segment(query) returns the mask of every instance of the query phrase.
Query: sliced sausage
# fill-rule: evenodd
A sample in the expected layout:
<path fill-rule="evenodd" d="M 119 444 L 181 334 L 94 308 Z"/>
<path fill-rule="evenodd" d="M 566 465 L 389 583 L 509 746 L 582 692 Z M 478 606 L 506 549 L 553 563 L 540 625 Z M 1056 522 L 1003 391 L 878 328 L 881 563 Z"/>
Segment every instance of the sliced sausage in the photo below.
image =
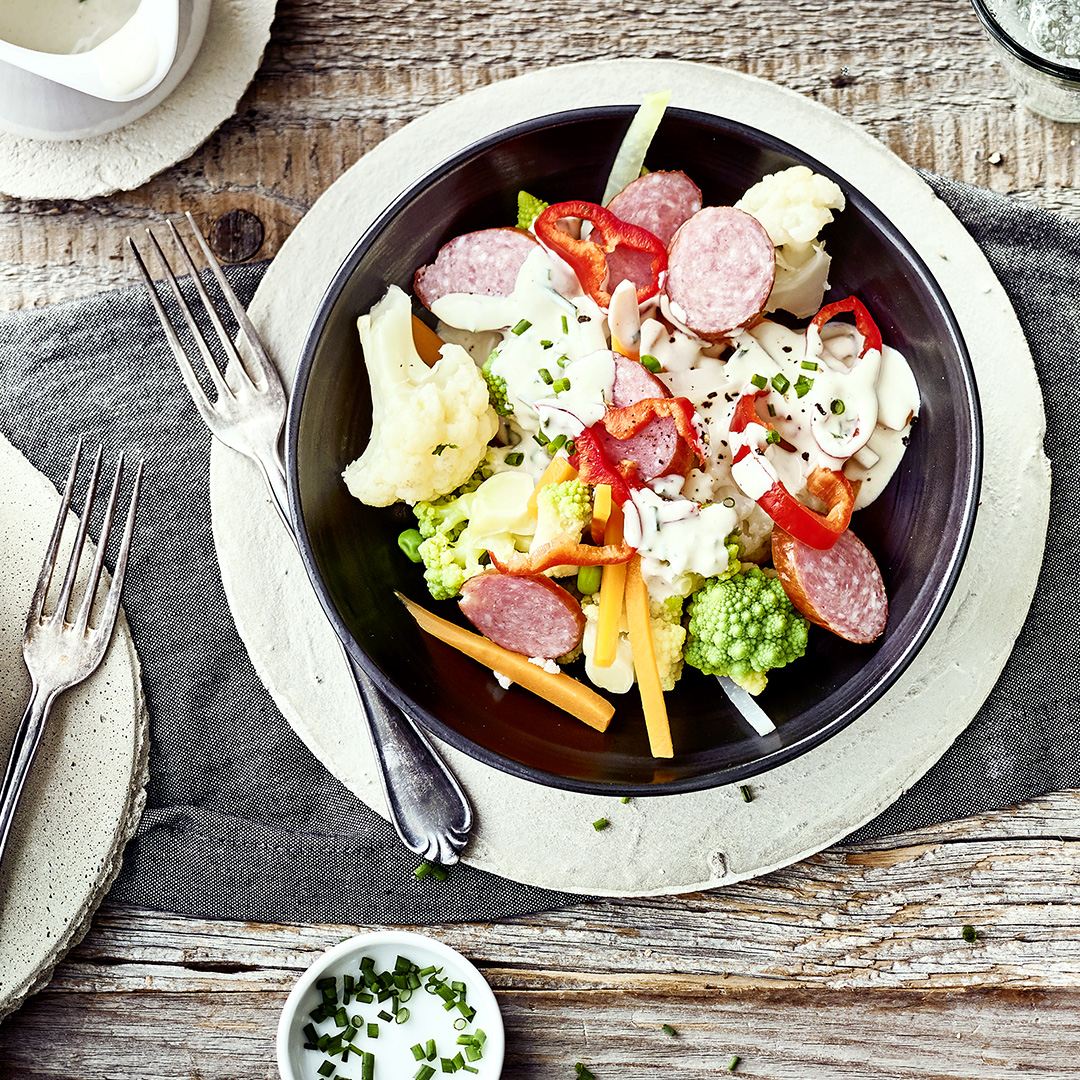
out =
<path fill-rule="evenodd" d="M 414 276 L 414 293 L 428 309 L 442 296 L 453 293 L 493 296 L 507 296 L 512 293 L 521 267 L 538 243 L 532 235 L 522 230 L 507 227 L 482 230 L 460 235 L 447 243 L 440 249 L 434 262 L 420 268 Z"/>
<path fill-rule="evenodd" d="M 516 576 L 488 570 L 467 580 L 463 586 L 459 605 L 464 614 L 486 637 L 505 648 L 529 657 L 557 658 L 573 650 L 581 641 L 585 625 L 585 617 L 578 603 L 569 592 L 544 575 Z"/>
<path fill-rule="evenodd" d="M 876 639 L 885 629 L 888 613 L 888 602 L 880 570 L 872 554 L 849 530 L 842 533 L 832 549 L 820 550 L 809 547 L 779 528 L 774 528 L 772 540 L 773 564 L 792 603 L 808 620 L 854 643 L 867 643 Z"/>
<path fill-rule="evenodd" d="M 678 433 L 675 421 L 668 417 L 661 417 L 651 421 L 638 433 L 627 439 L 615 439 L 599 423 L 595 430 L 604 452 L 613 465 L 625 460 L 634 461 L 638 466 L 638 476 L 645 481 L 674 474 L 687 475 L 693 463 L 693 452 Z M 639 362 L 616 353 L 612 405 L 622 408 L 648 398 L 671 397 L 668 387 Z"/>
<path fill-rule="evenodd" d="M 673 319 L 701 338 L 710 341 L 723 341 L 736 330 L 755 323 L 762 314 L 775 278 L 775 249 L 765 229 L 750 215 L 731 207 L 706 207 L 680 226 L 670 244 L 664 306 Z"/>
<path fill-rule="evenodd" d="M 678 228 L 702 208 L 701 192 L 693 181 L 683 172 L 656 171 L 647 174 L 633 181 L 610 201 L 607 208 L 623 221 L 639 226 L 651 232 L 667 245 Z"/>

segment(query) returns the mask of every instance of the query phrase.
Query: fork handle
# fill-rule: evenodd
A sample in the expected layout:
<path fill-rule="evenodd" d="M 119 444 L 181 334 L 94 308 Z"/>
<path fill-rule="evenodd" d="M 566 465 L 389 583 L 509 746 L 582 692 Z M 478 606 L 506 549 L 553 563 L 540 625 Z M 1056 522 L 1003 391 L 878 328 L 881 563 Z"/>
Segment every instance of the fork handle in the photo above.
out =
<path fill-rule="evenodd" d="M 35 683 L 23 717 L 16 731 L 2 784 L 0 788 L 0 861 L 2 861 L 13 822 L 17 806 L 34 758 L 38 749 L 51 707 L 56 695 L 44 693 Z"/>
<path fill-rule="evenodd" d="M 472 811 L 468 800 L 456 779 L 416 723 L 383 694 L 367 674 L 346 652 L 361 702 L 369 720 L 368 729 L 379 770 L 379 776 L 391 822 L 404 845 L 425 859 L 448 865 L 456 863 L 472 828 Z"/>

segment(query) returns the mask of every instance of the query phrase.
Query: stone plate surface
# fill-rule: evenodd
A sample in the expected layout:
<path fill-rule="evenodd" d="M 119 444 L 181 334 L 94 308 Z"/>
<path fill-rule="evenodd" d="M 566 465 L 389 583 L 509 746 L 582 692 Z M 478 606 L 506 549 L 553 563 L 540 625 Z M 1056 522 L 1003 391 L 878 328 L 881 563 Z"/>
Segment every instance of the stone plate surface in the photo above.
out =
<path fill-rule="evenodd" d="M 0 131 L 0 192 L 24 199 L 85 199 L 136 189 L 158 173 L 192 154 L 233 112 L 261 62 L 277 0 L 197 0 L 191 6 L 191 19 L 202 20 L 209 2 L 209 19 L 201 46 L 178 86 L 169 76 L 157 91 L 121 107 L 102 102 L 91 109 L 85 96 L 69 90 L 56 103 L 65 110 L 70 128 L 65 136 L 62 122 L 38 110 L 0 104 L 0 127 L 4 117 L 17 131 Z M 28 87 L 16 79 L 17 71 L 10 80 L 0 79 L 0 93 L 40 92 L 41 79 Z M 69 135 L 108 129 L 117 120 L 124 124 L 116 130 L 77 139 Z M 27 133 L 37 133 L 47 137 L 34 139 Z M 148 112 L 140 108 L 148 103 L 153 106 Z"/>
<path fill-rule="evenodd" d="M 828 847 L 875 816 L 927 771 L 968 724 L 998 678 L 1026 615 L 1036 583 L 1049 511 L 1050 469 L 1042 450 L 1045 421 L 1041 393 L 1024 335 L 1004 292 L 974 240 L 913 170 L 856 125 L 791 91 L 726 69 L 675 61 L 619 60 L 551 68 L 483 88 L 435 109 L 377 146 L 329 188 L 299 225 L 268 269 L 250 312 L 287 382 L 292 379 L 306 329 L 325 288 L 356 240 L 394 198 L 437 164 L 469 144 L 517 122 L 565 109 L 637 102 L 649 91 L 672 89 L 672 106 L 716 113 L 771 133 L 835 169 L 880 208 L 924 258 L 954 309 L 970 351 L 982 399 L 985 445 L 982 504 L 963 572 L 940 624 L 908 670 L 872 709 L 828 741 L 796 760 L 754 778 L 754 803 L 745 804 L 736 786 L 632 801 L 559 791 L 505 775 L 443 745 L 442 750 L 474 802 L 478 823 L 463 861 L 503 876 L 550 889 L 616 896 L 653 895 L 707 889 L 765 873 Z M 214 531 L 225 586 L 240 633 L 264 682 L 293 728 L 331 772 L 380 813 L 382 799 L 348 672 L 298 556 L 281 530 L 255 467 L 216 443 L 210 472 Z M 1030 553 L 1006 580 L 993 572 L 1001 549 Z M 596 833 L 589 823 L 603 815 L 612 827 Z"/>
<path fill-rule="evenodd" d="M 92 916 L 118 872 L 123 848 L 134 830 L 144 805 L 149 739 L 139 662 L 123 611 L 102 665 L 87 681 L 61 695 L 56 701 L 20 803 L 0 873 L 0 1019 L 47 981 L 56 963 L 86 933 Z M 0 496 L 0 546 L 4 559 L 4 572 L 0 577 L 0 760 L 6 766 L 8 750 L 28 698 L 30 682 L 22 657 L 21 642 L 29 603 L 60 502 L 58 491 L 0 436 L 0 467 L 6 480 Z M 70 514 L 63 544 L 68 544 L 76 518 Z M 66 566 L 67 553 L 62 546 L 59 560 Z M 82 567 L 88 568 L 92 560 L 84 552 Z"/>

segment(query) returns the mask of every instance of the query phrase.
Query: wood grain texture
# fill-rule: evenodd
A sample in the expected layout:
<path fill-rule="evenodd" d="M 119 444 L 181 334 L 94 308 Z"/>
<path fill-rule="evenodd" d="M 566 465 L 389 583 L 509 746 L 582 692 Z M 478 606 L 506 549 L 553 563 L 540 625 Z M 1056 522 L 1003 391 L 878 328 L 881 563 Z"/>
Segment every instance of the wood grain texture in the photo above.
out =
<path fill-rule="evenodd" d="M 841 846 L 761 879 L 707 894 L 597 903 L 500 923 L 438 927 L 431 933 L 468 954 L 490 978 L 510 1034 L 506 1080 L 571 1080 L 574 1061 L 588 1062 L 599 1080 L 717 1077 L 738 1054 L 736 1075 L 783 1079 L 1074 1077 L 1080 1042 L 1080 793 L 1067 791 L 1012 809 L 860 846 Z M 0 309 L 31 306 L 134 282 L 123 243 L 128 234 L 190 208 L 203 228 L 235 209 L 257 215 L 266 232 L 257 258 L 271 257 L 319 194 L 363 154 L 416 116 L 470 89 L 552 64 L 607 57 L 671 57 L 729 66 L 801 92 L 860 124 L 911 164 L 1080 217 L 1080 128 L 1050 123 L 1016 107 L 966 0 L 664 0 L 600 0 L 588 6 L 557 0 L 537 9 L 508 1 L 281 0 L 265 62 L 235 115 L 197 153 L 136 191 L 85 203 L 0 200 Z M 0 1027 L 0 1077 L 12 1078 L 240 1080 L 275 1077 L 273 1040 L 278 1011 L 294 979 L 323 950 L 357 928 L 211 922 L 114 906 L 100 911 L 83 943 L 61 963 L 51 984 Z M 974 944 L 960 936 L 965 923 L 978 929 Z"/>

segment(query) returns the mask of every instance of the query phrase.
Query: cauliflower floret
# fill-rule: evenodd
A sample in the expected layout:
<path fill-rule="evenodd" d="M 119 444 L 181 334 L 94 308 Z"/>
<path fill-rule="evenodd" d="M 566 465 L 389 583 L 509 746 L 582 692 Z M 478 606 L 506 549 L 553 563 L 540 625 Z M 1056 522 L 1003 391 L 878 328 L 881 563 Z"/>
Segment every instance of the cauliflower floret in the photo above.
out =
<path fill-rule="evenodd" d="M 444 344 L 439 361 L 430 369 L 420 359 L 412 339 L 412 313 L 408 296 L 394 285 L 371 311 L 357 320 L 371 387 L 373 423 L 370 440 L 362 456 L 345 469 L 343 476 L 351 493 L 367 505 L 385 506 L 398 501 L 413 503 L 431 499 L 463 485 L 486 455 L 487 445 L 498 429 L 498 417 L 489 404 L 487 384 L 471 358 L 459 345 Z"/>
<path fill-rule="evenodd" d="M 800 318 L 810 317 L 820 308 L 827 281 L 831 260 L 818 236 L 822 228 L 833 220 L 832 210 L 843 210 L 846 204 L 843 192 L 833 181 L 800 165 L 766 176 L 746 192 L 735 206 L 755 217 L 766 230 L 777 249 L 776 279 L 766 306 L 767 311 L 783 309 Z"/>
<path fill-rule="evenodd" d="M 684 654 L 686 662 L 708 674 L 727 676 L 753 694 L 761 693 L 766 683 L 765 673 L 801 657 L 805 653 L 808 637 L 808 623 L 795 609 L 778 579 L 751 566 L 724 580 L 712 579 L 690 599 L 687 643 Z"/>

